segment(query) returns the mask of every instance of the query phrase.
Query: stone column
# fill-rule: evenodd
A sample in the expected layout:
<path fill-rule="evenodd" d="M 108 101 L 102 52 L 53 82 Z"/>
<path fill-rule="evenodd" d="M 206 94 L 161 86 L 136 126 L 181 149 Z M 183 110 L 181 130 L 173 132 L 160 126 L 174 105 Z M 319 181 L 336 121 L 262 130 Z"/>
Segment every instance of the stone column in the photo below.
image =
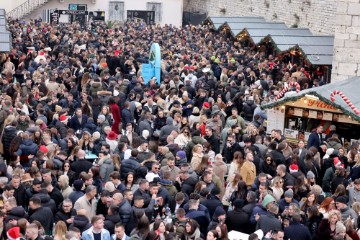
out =
<path fill-rule="evenodd" d="M 360 0 L 337 0 L 337 10 L 335 26 L 335 31 L 334 52 L 332 70 L 332 82 L 344 80 L 350 77 L 355 76 L 360 76 Z"/>

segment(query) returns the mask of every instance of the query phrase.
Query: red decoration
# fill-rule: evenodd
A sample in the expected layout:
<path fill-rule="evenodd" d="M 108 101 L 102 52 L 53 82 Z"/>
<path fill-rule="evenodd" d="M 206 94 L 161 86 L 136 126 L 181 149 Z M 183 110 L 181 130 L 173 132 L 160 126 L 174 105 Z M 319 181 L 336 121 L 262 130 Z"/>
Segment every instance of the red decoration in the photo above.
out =
<path fill-rule="evenodd" d="M 289 87 L 287 87 L 280 92 L 274 99 L 273 101 L 275 101 L 282 97 L 292 86 L 296 86 L 296 92 L 299 92 L 300 90 L 300 85 L 296 82 L 290 82 L 288 86 Z"/>
<path fill-rule="evenodd" d="M 330 99 L 333 103 L 335 100 L 335 95 L 339 94 L 340 96 L 347 104 L 355 113 L 355 114 L 359 115 L 360 113 L 360 112 L 350 101 L 342 92 L 338 90 L 334 90 L 330 95 Z"/>

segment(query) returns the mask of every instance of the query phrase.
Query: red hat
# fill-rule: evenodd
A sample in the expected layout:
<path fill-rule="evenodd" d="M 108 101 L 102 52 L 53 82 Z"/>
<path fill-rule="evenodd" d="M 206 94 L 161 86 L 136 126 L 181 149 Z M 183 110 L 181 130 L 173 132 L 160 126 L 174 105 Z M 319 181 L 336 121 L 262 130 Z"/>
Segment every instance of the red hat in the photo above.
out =
<path fill-rule="evenodd" d="M 341 163 L 341 162 L 338 157 L 334 157 L 334 166 L 336 167 L 340 167 Z"/>
<path fill-rule="evenodd" d="M 290 173 L 293 173 L 298 172 L 298 165 L 296 164 L 291 164 L 289 168 Z"/>
<path fill-rule="evenodd" d="M 203 107 L 208 108 L 210 108 L 210 104 L 208 102 L 204 102 L 203 105 Z"/>
<path fill-rule="evenodd" d="M 39 147 L 39 151 L 41 151 L 45 153 L 48 153 L 48 150 L 46 146 L 42 145 Z"/>
<path fill-rule="evenodd" d="M 61 122 L 64 122 L 68 120 L 68 117 L 64 115 L 61 115 L 59 119 Z"/>
<path fill-rule="evenodd" d="M 40 51 L 39 54 L 39 56 L 44 56 L 46 54 L 42 51 Z"/>
<path fill-rule="evenodd" d="M 10 228 L 7 232 L 7 236 L 9 240 L 15 240 L 19 238 L 20 238 L 20 227 L 14 227 Z"/>
<path fill-rule="evenodd" d="M 188 64 L 187 66 L 186 64 L 184 67 L 184 70 L 188 70 L 189 68 Z"/>
<path fill-rule="evenodd" d="M 113 140 L 117 139 L 118 135 L 113 131 L 111 131 L 107 136 L 107 137 L 109 140 Z"/>

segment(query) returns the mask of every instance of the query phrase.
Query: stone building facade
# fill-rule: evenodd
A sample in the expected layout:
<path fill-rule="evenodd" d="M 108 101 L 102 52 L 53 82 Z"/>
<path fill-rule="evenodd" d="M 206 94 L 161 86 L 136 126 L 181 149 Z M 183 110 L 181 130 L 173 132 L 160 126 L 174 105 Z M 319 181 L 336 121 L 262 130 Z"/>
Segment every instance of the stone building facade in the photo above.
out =
<path fill-rule="evenodd" d="M 262 16 L 267 20 L 284 22 L 289 26 L 295 26 L 309 28 L 314 34 L 329 35 L 333 35 L 336 15 L 336 4 L 337 0 L 184 0 L 183 4 L 184 8 L 184 11 L 197 11 L 206 12 L 210 16 Z"/>

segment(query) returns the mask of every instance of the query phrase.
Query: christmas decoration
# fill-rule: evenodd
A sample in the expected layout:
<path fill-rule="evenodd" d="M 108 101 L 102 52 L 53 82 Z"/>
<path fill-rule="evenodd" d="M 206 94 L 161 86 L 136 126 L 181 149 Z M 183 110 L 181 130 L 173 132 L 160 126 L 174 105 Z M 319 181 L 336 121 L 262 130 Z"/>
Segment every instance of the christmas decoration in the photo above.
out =
<path fill-rule="evenodd" d="M 348 105 L 354 112 L 355 114 L 359 115 L 360 113 L 360 112 L 350 101 L 342 92 L 338 90 L 334 90 L 330 95 L 330 99 L 333 103 L 335 100 L 335 95 L 340 95 L 340 96 Z"/>
<path fill-rule="evenodd" d="M 296 86 L 296 92 L 298 93 L 300 90 L 300 85 L 296 82 L 290 82 L 288 86 L 289 87 L 287 87 L 280 92 L 274 99 L 273 101 L 277 101 L 280 98 L 290 89 L 294 86 Z"/>

